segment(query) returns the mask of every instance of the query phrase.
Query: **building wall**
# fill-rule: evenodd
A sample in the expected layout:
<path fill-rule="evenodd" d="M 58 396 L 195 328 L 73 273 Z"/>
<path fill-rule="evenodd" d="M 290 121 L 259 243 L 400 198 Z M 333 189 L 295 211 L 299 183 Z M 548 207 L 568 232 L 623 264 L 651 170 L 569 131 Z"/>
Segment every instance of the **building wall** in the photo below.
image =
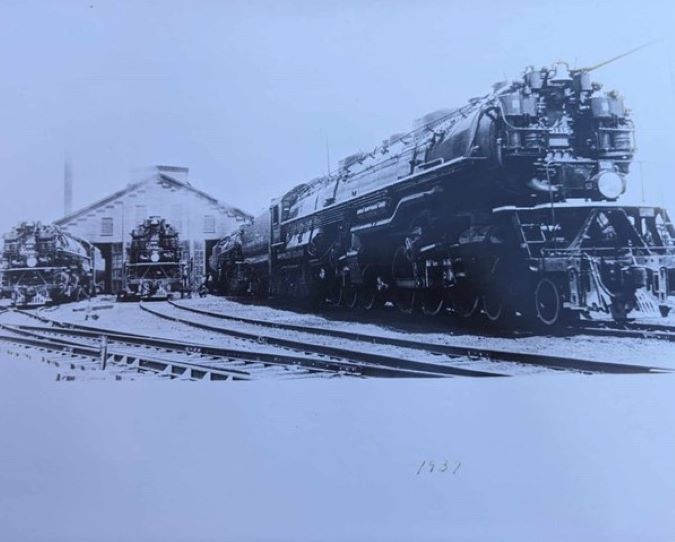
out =
<path fill-rule="evenodd" d="M 116 293 L 122 286 L 122 263 L 126 256 L 126 251 L 131 239 L 131 231 L 146 218 L 153 216 L 163 217 L 178 231 L 184 250 L 184 258 L 192 262 L 193 284 L 198 285 L 204 280 L 204 273 L 207 257 L 204 250 L 206 241 L 219 239 L 245 222 L 248 218 L 222 205 L 211 202 L 205 197 L 184 186 L 165 181 L 158 175 L 113 199 L 93 208 L 67 222 L 60 222 L 63 228 L 73 234 L 84 238 L 96 244 L 112 244 L 112 291 Z"/>

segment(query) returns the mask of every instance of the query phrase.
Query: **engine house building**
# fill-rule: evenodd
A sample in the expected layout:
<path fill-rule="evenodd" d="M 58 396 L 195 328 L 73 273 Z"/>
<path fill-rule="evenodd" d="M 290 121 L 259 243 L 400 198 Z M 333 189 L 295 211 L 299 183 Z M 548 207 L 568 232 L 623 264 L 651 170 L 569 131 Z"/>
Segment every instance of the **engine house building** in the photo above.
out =
<path fill-rule="evenodd" d="M 193 186 L 188 179 L 189 168 L 170 166 L 155 166 L 138 171 L 134 179 L 125 188 L 68 215 L 54 222 L 70 233 L 90 241 L 101 250 L 102 257 L 106 260 L 105 291 L 116 294 L 123 286 L 123 267 L 133 229 L 150 216 L 161 216 L 178 231 L 184 260 L 191 263 L 193 287 L 200 284 L 205 278 L 209 255 L 214 244 L 225 235 L 240 225 L 251 222 L 251 218 L 248 214 L 217 199 Z"/>

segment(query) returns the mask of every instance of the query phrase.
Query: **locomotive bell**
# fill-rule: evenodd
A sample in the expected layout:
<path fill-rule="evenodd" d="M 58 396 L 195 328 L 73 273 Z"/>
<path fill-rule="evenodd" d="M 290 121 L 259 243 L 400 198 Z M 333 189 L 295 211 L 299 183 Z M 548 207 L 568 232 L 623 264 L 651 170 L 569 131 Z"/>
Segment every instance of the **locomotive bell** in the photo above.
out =
<path fill-rule="evenodd" d="M 572 80 L 570 73 L 568 64 L 564 62 L 557 62 L 553 68 L 553 73 L 548 80 L 549 84 L 554 85 L 564 85 L 571 82 Z"/>

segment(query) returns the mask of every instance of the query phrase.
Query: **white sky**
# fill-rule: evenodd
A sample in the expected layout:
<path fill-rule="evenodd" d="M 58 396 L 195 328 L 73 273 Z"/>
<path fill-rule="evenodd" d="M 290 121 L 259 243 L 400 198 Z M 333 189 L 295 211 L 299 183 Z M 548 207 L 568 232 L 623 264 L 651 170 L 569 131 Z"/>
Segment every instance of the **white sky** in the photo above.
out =
<path fill-rule="evenodd" d="M 0 231 L 4 232 L 21 219 L 52 220 L 62 215 L 63 162 L 66 150 L 73 157 L 75 209 L 126 185 L 131 168 L 160 163 L 189 166 L 194 185 L 231 204 L 254 213 L 291 186 L 326 172 L 326 144 L 333 162 L 360 149 L 370 149 L 388 135 L 408 129 L 414 118 L 436 109 L 465 103 L 469 97 L 484 94 L 497 79 L 518 76 L 526 64 L 545 65 L 562 58 L 578 66 L 593 64 L 658 37 L 663 41 L 596 72 L 595 79 L 621 92 L 634 113 L 647 200 L 675 209 L 675 191 L 671 186 L 670 159 L 674 156 L 675 84 L 673 65 L 675 8 L 665 2 L 513 1 L 323 2 L 102 2 L 98 1 L 18 2 L 0 1 L 0 161 L 3 190 L 0 194 Z M 640 200 L 640 173 L 634 165 L 629 198 Z"/>

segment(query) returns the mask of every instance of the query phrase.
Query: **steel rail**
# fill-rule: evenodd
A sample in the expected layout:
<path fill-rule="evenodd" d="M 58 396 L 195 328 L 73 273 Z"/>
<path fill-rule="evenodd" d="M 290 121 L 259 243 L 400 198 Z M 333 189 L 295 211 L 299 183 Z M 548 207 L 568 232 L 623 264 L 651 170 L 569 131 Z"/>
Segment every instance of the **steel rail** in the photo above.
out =
<path fill-rule="evenodd" d="M 146 370 L 175 377 L 187 377 L 193 380 L 248 380 L 252 377 L 248 372 L 239 370 L 227 369 L 187 362 L 168 360 L 160 358 L 117 352 L 108 348 L 106 361 L 141 371 Z M 0 335 L 0 340 L 56 351 L 98 359 L 101 355 L 101 348 L 74 341 L 47 337 L 38 333 L 5 324 L 0 323 L 0 328 L 21 336 L 9 335 Z"/>
<path fill-rule="evenodd" d="M 143 347 L 143 346 L 173 351 L 180 354 L 195 355 L 206 355 L 221 358 L 225 361 L 242 361 L 246 363 L 261 363 L 265 365 L 296 366 L 302 367 L 313 373 L 338 373 L 354 376 L 364 376 L 359 366 L 321 359 L 303 358 L 260 352 L 223 348 L 194 343 L 185 343 L 149 336 L 127 335 L 100 328 L 92 329 L 79 329 L 71 327 L 50 327 L 18 325 L 22 330 L 42 332 L 50 334 L 73 335 L 95 339 L 104 335 L 112 342 Z M 379 371 L 375 367 L 368 376 L 419 376 L 418 372 L 413 374 L 403 371 L 395 371 L 389 370 Z"/>
<path fill-rule="evenodd" d="M 188 343 L 156 337 L 122 333 L 101 328 L 55 321 L 39 317 L 41 321 L 61 326 L 62 327 L 16 326 L 27 331 L 41 331 L 47 333 L 59 333 L 94 338 L 104 335 L 113 341 L 134 345 L 147 346 L 176 351 L 177 353 L 205 355 L 254 363 L 262 363 L 272 365 L 299 366 L 311 372 L 327 372 L 350 376 L 377 377 L 438 377 L 447 375 L 429 371 L 402 369 L 372 364 L 364 364 L 355 362 L 293 356 L 255 351 L 210 346 L 196 343 Z"/>
<path fill-rule="evenodd" d="M 478 357 L 498 361 L 545 367 L 558 370 L 575 370 L 583 372 L 595 372 L 615 374 L 661 372 L 671 371 L 668 369 L 650 366 L 597 361 L 579 358 L 520 352 L 515 352 L 508 350 L 481 348 L 459 345 L 442 345 L 427 343 L 392 337 L 388 337 L 331 329 L 251 319 L 187 306 L 169 300 L 172 306 L 185 311 L 221 319 L 272 328 L 327 336 L 383 345 L 391 345 L 455 357 L 462 356 L 474 358 Z"/>
<path fill-rule="evenodd" d="M 448 376 L 487 377 L 503 377 L 508 375 L 500 373 L 481 371 L 436 364 L 428 362 L 406 360 L 397 357 L 354 350 L 288 339 L 261 334 L 229 329 L 171 315 L 152 309 L 141 303 L 139 305 L 142 310 L 161 318 L 185 324 L 189 326 L 235 337 L 278 346 L 306 353 L 316 353 L 370 365 L 377 365 L 402 370 Z"/>
<path fill-rule="evenodd" d="M 640 338 L 660 340 L 675 342 L 675 327 L 662 324 L 654 324 L 631 322 L 624 324 L 623 326 L 609 322 L 584 322 L 571 328 L 571 329 L 580 331 L 585 334 L 600 336 L 611 336 L 623 338 Z"/>

